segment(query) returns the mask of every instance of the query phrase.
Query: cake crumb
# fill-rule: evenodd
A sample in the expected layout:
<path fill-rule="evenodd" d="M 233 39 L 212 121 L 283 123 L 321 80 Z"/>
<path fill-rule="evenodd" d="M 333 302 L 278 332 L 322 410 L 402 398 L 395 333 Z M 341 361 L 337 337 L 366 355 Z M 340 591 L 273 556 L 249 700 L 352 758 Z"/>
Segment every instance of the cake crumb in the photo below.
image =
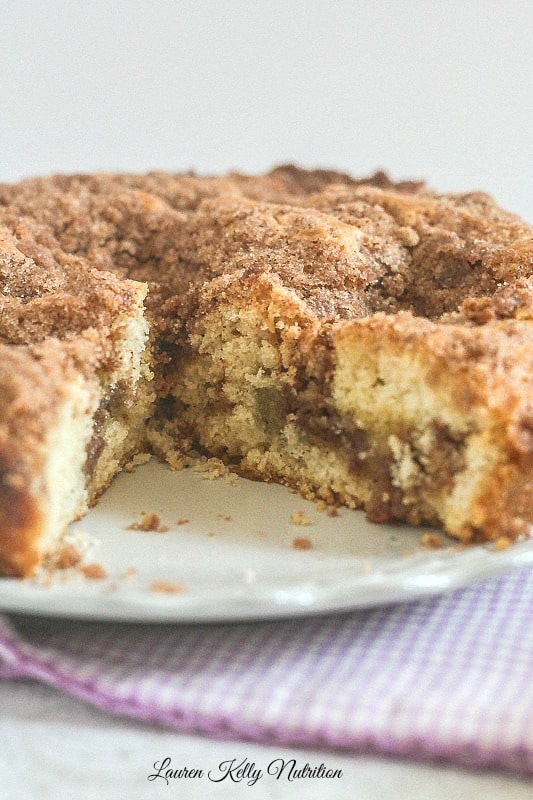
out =
<path fill-rule="evenodd" d="M 124 466 L 124 471 L 131 473 L 135 471 L 137 467 L 143 464 L 148 462 L 151 458 L 151 454 L 146 452 L 140 452 L 142 453 L 135 454 L 131 460 Z"/>
<path fill-rule="evenodd" d="M 312 524 L 312 521 L 304 511 L 298 511 L 290 515 L 290 520 L 292 524 L 300 526 L 308 526 Z"/>
<path fill-rule="evenodd" d="M 143 513 L 139 522 L 134 522 L 128 526 L 127 530 L 137 530 L 147 532 L 167 533 L 169 529 L 167 525 L 162 524 L 160 515 L 157 513 Z"/>
<path fill-rule="evenodd" d="M 180 526 L 187 524 L 190 522 L 190 519 L 186 518 L 179 518 L 177 522 L 177 525 Z"/>
<path fill-rule="evenodd" d="M 238 484 L 239 477 L 234 471 L 228 470 L 224 477 L 225 484 L 234 487 Z"/>
<path fill-rule="evenodd" d="M 331 518 L 334 518 L 339 516 L 338 508 L 334 507 L 329 507 L 327 511 L 327 516 Z"/>
<path fill-rule="evenodd" d="M 429 549 L 439 549 L 443 547 L 442 541 L 440 537 L 437 533 L 432 532 L 428 532 L 420 538 L 420 544 Z"/>
<path fill-rule="evenodd" d="M 80 566 L 80 572 L 87 578 L 92 580 L 96 580 L 103 579 L 107 577 L 107 573 L 103 566 L 96 562 L 95 562 Z"/>
<path fill-rule="evenodd" d="M 317 512 L 322 512 L 326 510 L 327 509 L 327 505 L 325 501 L 321 499 L 315 502 L 315 508 Z"/>
<path fill-rule="evenodd" d="M 209 480 L 214 480 L 219 477 L 226 476 L 229 472 L 228 468 L 220 459 L 213 457 L 211 458 L 201 457 L 199 461 L 194 466 L 194 471 L 202 475 L 203 478 Z"/>
<path fill-rule="evenodd" d="M 55 557 L 53 565 L 56 569 L 63 570 L 77 566 L 81 560 L 81 555 L 78 549 L 73 544 L 65 544 L 59 551 Z"/>
<path fill-rule="evenodd" d="M 233 520 L 232 516 L 220 513 L 216 515 L 218 516 L 216 517 L 227 522 L 231 522 Z"/>
<path fill-rule="evenodd" d="M 181 584 L 160 580 L 158 581 L 153 581 L 150 585 L 150 591 L 159 593 L 172 594 L 181 594 L 186 591 L 185 587 Z"/>
<path fill-rule="evenodd" d="M 136 567 L 130 566 L 132 567 L 128 567 L 122 574 L 122 578 L 131 578 L 136 576 L 138 571 Z"/>
<path fill-rule="evenodd" d="M 504 536 L 500 536 L 494 541 L 493 546 L 493 550 L 497 551 L 501 551 L 506 549 L 512 545 L 512 541 L 508 537 Z"/>
<path fill-rule="evenodd" d="M 191 459 L 178 451 L 173 449 L 165 453 L 165 458 L 170 467 L 174 471 L 180 471 L 191 464 Z"/>
<path fill-rule="evenodd" d="M 307 537 L 294 537 L 292 544 L 293 548 L 297 550 L 308 550 L 312 548 L 312 544 L 311 540 Z"/>
<path fill-rule="evenodd" d="M 216 535 L 217 534 L 213 531 L 209 531 L 207 534 L 208 537 L 215 537 Z"/>

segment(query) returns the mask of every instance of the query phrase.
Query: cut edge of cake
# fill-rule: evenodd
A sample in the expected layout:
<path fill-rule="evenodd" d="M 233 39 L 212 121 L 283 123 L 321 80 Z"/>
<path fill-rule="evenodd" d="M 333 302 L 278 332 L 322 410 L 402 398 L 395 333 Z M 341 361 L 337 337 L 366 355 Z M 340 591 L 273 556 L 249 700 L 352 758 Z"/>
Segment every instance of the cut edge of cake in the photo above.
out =
<path fill-rule="evenodd" d="M 0 488 L 0 569 L 5 575 L 25 576 L 33 574 L 39 565 L 58 548 L 69 523 L 81 517 L 107 487 L 115 475 L 141 447 L 145 437 L 145 425 L 154 401 L 147 346 L 147 326 L 144 316 L 145 285 L 127 281 L 129 292 L 126 300 L 109 329 L 91 329 L 63 340 L 52 338 L 34 345 L 13 347 L 1 345 L 0 389 L 2 418 L 0 449 L 2 480 Z"/>
<path fill-rule="evenodd" d="M 273 276 L 235 276 L 214 281 L 189 329 L 188 343 L 172 393 L 175 399 L 176 437 L 186 443 L 223 459 L 243 476 L 286 483 L 307 497 L 364 509 L 372 521 L 438 525 L 462 542 L 487 541 L 506 535 L 511 541 L 528 531 L 533 515 L 529 500 L 533 495 L 533 462 L 532 411 L 528 398 L 532 390 L 531 321 L 501 320 L 482 326 L 437 323 L 414 317 L 409 312 L 330 324 L 317 324 L 306 312 L 305 303 Z"/>

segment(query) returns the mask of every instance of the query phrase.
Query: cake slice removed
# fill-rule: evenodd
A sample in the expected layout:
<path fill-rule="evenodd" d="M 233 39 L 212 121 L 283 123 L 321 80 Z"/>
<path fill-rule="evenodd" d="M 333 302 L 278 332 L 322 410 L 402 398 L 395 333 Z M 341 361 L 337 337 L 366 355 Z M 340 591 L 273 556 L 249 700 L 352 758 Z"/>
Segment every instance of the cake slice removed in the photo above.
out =
<path fill-rule="evenodd" d="M 0 228 L 0 453 L 0 572 L 10 575 L 31 575 L 45 556 L 56 548 L 68 523 L 82 515 L 132 454 L 138 450 L 144 436 L 144 423 L 152 404 L 143 302 L 147 286 L 91 269 L 80 257 L 64 255 L 49 232 L 23 219 L 11 228 Z"/>

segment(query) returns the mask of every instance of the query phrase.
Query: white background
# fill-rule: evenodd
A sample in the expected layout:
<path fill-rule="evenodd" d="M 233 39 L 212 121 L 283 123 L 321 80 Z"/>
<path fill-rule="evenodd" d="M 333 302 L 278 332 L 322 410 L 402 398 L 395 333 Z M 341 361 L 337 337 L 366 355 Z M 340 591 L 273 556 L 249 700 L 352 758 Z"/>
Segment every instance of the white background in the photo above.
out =
<path fill-rule="evenodd" d="M 288 160 L 307 166 L 331 166 L 363 174 L 383 166 L 395 177 L 424 176 L 436 189 L 456 191 L 479 188 L 490 191 L 505 206 L 533 220 L 533 4 L 528 0 L 411 1 L 283 0 L 200 0 L 135 2 L 103 0 L 0 0 L 0 181 L 55 171 L 182 169 L 215 172 L 234 168 L 254 172 Z M 220 760 L 236 746 L 168 733 L 109 717 L 48 690 L 24 684 L 0 687 L 4 710 L 0 778 L 10 798 L 145 797 L 145 765 L 169 750 L 181 761 Z M 354 798 L 528 798 L 527 783 L 508 777 L 342 756 L 347 778 L 342 795 Z M 151 792 L 152 797 L 195 797 L 183 785 Z M 240 792 L 241 796 L 284 797 L 271 787 L 270 795 L 258 786 Z M 258 760 L 262 749 L 241 745 Z M 319 785 L 308 788 L 309 797 L 319 797 Z"/>
<path fill-rule="evenodd" d="M 0 181 L 49 171 L 179 169 L 195 168 L 203 173 L 228 169 L 263 170 L 280 161 L 293 160 L 308 166 L 329 165 L 364 174 L 377 167 L 387 167 L 395 177 L 424 176 L 437 190 L 487 189 L 505 206 L 533 220 L 531 193 L 533 170 L 533 6 L 530 0 L 442 0 L 371 0 L 367 2 L 342 0 L 156 0 L 140 2 L 121 0 L 0 0 Z"/>

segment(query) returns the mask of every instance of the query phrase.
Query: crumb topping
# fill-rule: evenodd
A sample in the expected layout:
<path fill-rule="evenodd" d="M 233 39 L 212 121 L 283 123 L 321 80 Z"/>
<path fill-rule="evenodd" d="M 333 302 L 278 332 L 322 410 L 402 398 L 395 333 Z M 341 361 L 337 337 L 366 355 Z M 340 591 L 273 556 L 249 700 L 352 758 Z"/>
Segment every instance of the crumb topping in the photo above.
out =
<path fill-rule="evenodd" d="M 259 177 L 231 173 L 221 179 L 159 173 L 137 175 L 59 176 L 0 186 L 1 219 L 17 237 L 19 271 L 25 258 L 43 262 L 43 247 L 52 250 L 62 267 L 76 254 L 78 269 L 84 257 L 95 267 L 150 284 L 149 306 L 162 330 L 172 325 L 161 318 L 178 310 L 181 318 L 193 315 L 204 286 L 221 275 L 255 273 L 276 274 L 283 284 L 306 302 L 310 316 L 335 319 L 361 318 L 382 311 L 391 314 L 404 310 L 432 319 L 460 311 L 470 322 L 484 318 L 470 302 L 508 291 L 508 283 L 523 280 L 522 292 L 496 303 L 494 314 L 531 307 L 533 262 L 531 228 L 514 215 L 501 211 L 487 194 L 479 193 L 436 195 L 419 182 L 392 182 L 383 172 L 360 180 L 329 170 L 308 171 L 285 165 Z"/>
<path fill-rule="evenodd" d="M 111 274 L 101 272 L 91 267 L 88 261 L 80 256 L 66 254 L 50 230 L 28 219 L 17 218 L 5 209 L 0 209 L 0 341 L 9 344 L 34 344 L 52 337 L 63 339 L 92 330 L 98 330 L 111 326 L 117 313 L 131 307 L 135 296 L 134 285 Z"/>

